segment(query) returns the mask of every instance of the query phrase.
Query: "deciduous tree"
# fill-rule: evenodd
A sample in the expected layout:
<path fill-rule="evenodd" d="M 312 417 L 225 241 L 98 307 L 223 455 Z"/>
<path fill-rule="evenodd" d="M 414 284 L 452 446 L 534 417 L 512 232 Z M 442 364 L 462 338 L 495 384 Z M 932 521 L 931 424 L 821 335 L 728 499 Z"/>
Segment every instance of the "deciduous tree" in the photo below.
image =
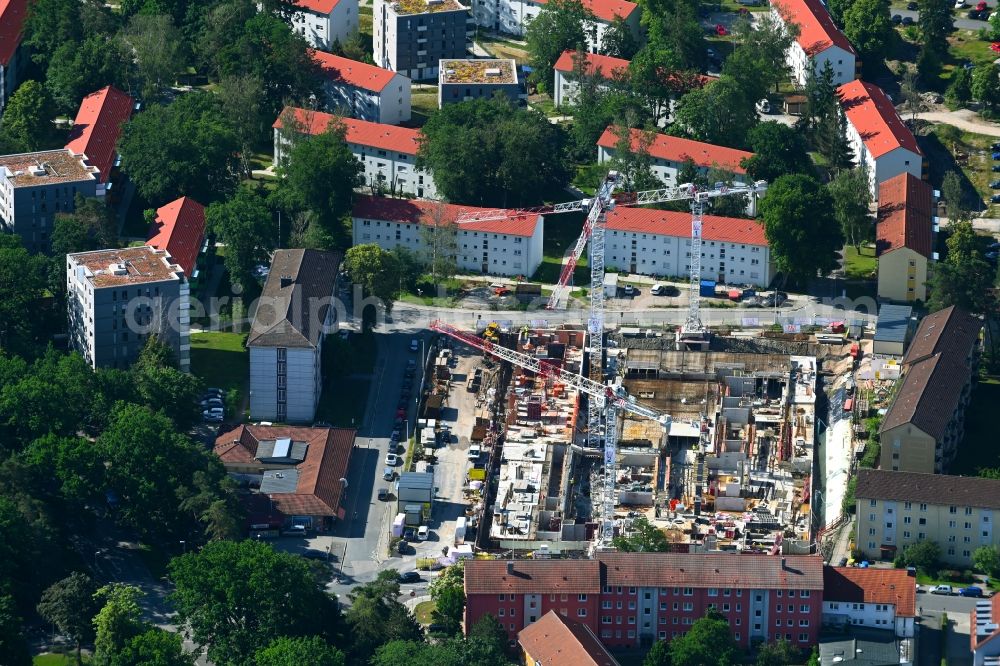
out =
<path fill-rule="evenodd" d="M 728 666 L 738 662 L 739 649 L 734 640 L 727 620 L 717 612 L 710 611 L 706 616 L 695 621 L 688 632 L 672 640 L 669 645 L 670 659 L 670 666 Z"/>
<path fill-rule="evenodd" d="M 954 30 L 952 10 L 952 4 L 946 0 L 919 0 L 919 6 L 918 25 L 920 29 L 921 41 L 924 48 L 936 55 L 939 60 L 947 55 L 948 51 L 947 37 Z"/>
<path fill-rule="evenodd" d="M 975 567 L 989 577 L 994 578 L 1000 575 L 1000 549 L 995 545 L 984 545 L 977 548 L 973 551 L 973 563 Z"/>
<path fill-rule="evenodd" d="M 5 666 L 30 666 L 33 662 L 25 636 L 25 628 L 18 612 L 14 598 L 7 594 L 1 594 L 0 599 L 0 655 L 3 655 L 3 662 Z"/>
<path fill-rule="evenodd" d="M 277 245 L 277 230 L 271 213 L 262 197 L 256 191 L 246 188 L 239 188 L 229 200 L 211 204 L 206 210 L 206 224 L 226 245 L 225 265 L 232 283 L 240 285 L 245 293 L 253 293 L 258 289 L 254 269 L 259 265 L 268 264 L 270 253 Z"/>
<path fill-rule="evenodd" d="M 970 222 L 960 221 L 949 225 L 950 234 L 946 242 L 947 252 L 944 260 L 937 263 L 933 275 L 929 281 L 930 293 L 928 306 L 932 311 L 955 305 L 980 315 L 992 315 L 997 303 L 991 294 L 996 272 L 984 259 Z"/>
<path fill-rule="evenodd" d="M 387 311 L 391 310 L 393 302 L 399 290 L 401 276 L 398 259 L 390 252 L 386 251 L 376 244 L 361 244 L 350 248 L 345 255 L 344 266 L 352 283 L 362 285 L 367 292 L 382 301 Z"/>
<path fill-rule="evenodd" d="M 45 88 L 38 81 L 30 80 L 22 83 L 15 91 L 8 101 L 0 121 L 0 129 L 8 142 L 12 143 L 17 152 L 30 152 L 50 147 L 48 143 L 52 134 L 52 102 Z"/>
<path fill-rule="evenodd" d="M 83 643 L 92 639 L 94 632 L 93 620 L 100 607 L 94 598 L 98 588 L 91 578 L 82 572 L 74 572 L 69 576 L 53 584 L 43 592 L 37 608 L 40 616 L 57 627 L 63 633 L 72 638 L 76 645 L 76 663 L 82 664 L 81 652 Z"/>
<path fill-rule="evenodd" d="M 772 121 L 768 121 L 759 124 L 748 132 L 748 141 L 750 148 L 754 153 L 753 157 L 744 160 L 741 165 L 752 179 L 771 182 L 783 175 L 796 173 L 811 174 L 814 168 L 808 154 L 808 148 L 800 130 Z"/>
<path fill-rule="evenodd" d="M 973 98 L 981 104 L 987 112 L 992 112 L 1000 102 L 1000 69 L 994 64 L 988 63 L 977 66 L 972 72 L 971 93 Z"/>
<path fill-rule="evenodd" d="M 640 517 L 633 520 L 630 532 L 615 537 L 614 545 L 620 552 L 669 552 L 670 545 L 663 531 L 650 523 L 646 518 Z"/>
<path fill-rule="evenodd" d="M 130 19 L 127 26 L 120 34 L 119 39 L 125 62 L 129 67 L 129 76 L 136 81 L 143 98 L 147 100 L 158 100 L 166 87 L 174 83 L 176 74 L 181 70 L 181 36 L 169 15 L 150 15 L 140 13 Z"/>
<path fill-rule="evenodd" d="M 12 234 L 0 234 L 0 350 L 25 354 L 33 354 L 36 343 L 35 336 L 38 329 L 38 306 L 46 286 L 47 265 L 44 258 L 30 253 L 22 246 L 20 237 Z"/>
<path fill-rule="evenodd" d="M 184 651 L 182 634 L 167 631 L 157 627 L 148 627 L 146 630 L 128 639 L 124 644 L 108 661 L 109 666 L 195 666 L 195 656 Z"/>
<path fill-rule="evenodd" d="M 863 166 L 855 169 L 844 169 L 838 172 L 831 182 L 827 185 L 834 207 L 834 216 L 840 226 L 844 238 L 859 251 L 862 242 L 869 240 L 873 231 L 873 219 L 869 212 L 872 199 L 867 170 Z"/>
<path fill-rule="evenodd" d="M 843 247 L 843 236 L 833 214 L 833 202 L 829 192 L 814 179 L 806 175 L 796 174 L 779 177 L 769 188 L 766 195 L 758 205 L 767 238 L 779 270 L 792 280 L 803 281 L 819 273 L 825 274 L 834 269 L 838 264 L 837 252 Z"/>
<path fill-rule="evenodd" d="M 616 15 L 604 33 L 602 39 L 601 53 L 614 57 L 631 60 L 638 50 L 639 46 L 628 24 L 623 17 Z"/>
<path fill-rule="evenodd" d="M 103 604 L 101 608 L 93 618 L 93 622 L 96 632 L 94 656 L 94 662 L 100 666 L 112 666 L 113 660 L 131 639 L 143 632 L 146 628 L 141 619 L 141 609 L 138 602 L 144 594 L 138 587 L 119 583 L 113 583 L 100 588 L 95 594 L 95 598 Z"/>
<path fill-rule="evenodd" d="M 881 63 L 895 36 L 890 16 L 890 7 L 889 0 L 855 0 L 843 17 L 844 33 L 859 51 L 864 63 Z"/>
<path fill-rule="evenodd" d="M 936 572 L 938 564 L 940 560 L 941 550 L 939 545 L 935 541 L 925 540 L 919 542 L 907 545 L 903 550 L 902 555 L 906 564 L 917 568 L 924 572 L 928 572 L 932 573 Z"/>
<path fill-rule="evenodd" d="M 744 86 L 738 83 L 730 77 L 724 76 L 718 80 L 710 83 L 702 88 L 690 91 L 679 100 L 676 112 L 677 123 L 684 128 L 693 139 L 715 144 L 737 147 L 745 146 L 749 131 L 759 122 L 754 107 L 755 100 L 747 97 Z"/>
<path fill-rule="evenodd" d="M 594 15 L 578 0 L 554 0 L 543 5 L 537 16 L 528 23 L 525 37 L 535 80 L 551 90 L 554 73 L 553 67 L 564 50 L 581 48 L 585 45 L 587 32 L 594 23 Z"/>
<path fill-rule="evenodd" d="M 277 639 L 256 654 L 255 661 L 256 666 L 298 666 L 306 664 L 313 666 L 344 666 L 345 660 L 343 653 L 318 636 L 292 638 L 282 637 Z"/>

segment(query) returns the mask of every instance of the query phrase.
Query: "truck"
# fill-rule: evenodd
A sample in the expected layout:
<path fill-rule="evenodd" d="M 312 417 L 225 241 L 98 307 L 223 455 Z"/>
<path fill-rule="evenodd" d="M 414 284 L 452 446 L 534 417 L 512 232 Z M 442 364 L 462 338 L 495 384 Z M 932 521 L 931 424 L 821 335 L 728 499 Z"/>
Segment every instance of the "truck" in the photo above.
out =
<path fill-rule="evenodd" d="M 426 427 L 421 430 L 420 440 L 421 444 L 424 448 L 434 448 L 436 443 L 436 437 L 434 429 L 431 427 Z"/>

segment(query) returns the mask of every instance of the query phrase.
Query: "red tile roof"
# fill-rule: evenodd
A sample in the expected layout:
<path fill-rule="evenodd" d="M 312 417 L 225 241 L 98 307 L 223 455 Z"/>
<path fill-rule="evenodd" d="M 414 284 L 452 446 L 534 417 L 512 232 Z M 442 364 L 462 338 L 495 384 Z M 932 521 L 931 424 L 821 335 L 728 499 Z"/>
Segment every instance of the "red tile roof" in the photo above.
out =
<path fill-rule="evenodd" d="M 855 50 L 844 34 L 835 26 L 831 17 L 823 3 L 819 0 L 777 0 L 773 5 L 777 7 L 782 17 L 787 21 L 791 21 L 799 26 L 799 34 L 796 40 L 808 56 L 812 56 L 825 50 L 834 45 L 854 55 Z"/>
<path fill-rule="evenodd" d="M 309 52 L 321 68 L 324 74 L 335 84 L 346 84 L 376 93 L 380 93 L 396 75 L 396 73 L 373 65 L 360 62 L 321 51 L 309 49 Z"/>
<path fill-rule="evenodd" d="M 356 218 L 402 222 L 409 224 L 434 224 L 435 216 L 439 220 L 453 221 L 460 213 L 478 211 L 495 211 L 490 209 L 448 204 L 441 202 L 417 199 L 396 199 L 384 197 L 356 196 L 352 216 Z M 531 237 L 534 233 L 541 215 L 535 214 L 522 214 L 508 219 L 465 222 L 459 228 L 464 231 L 479 231 L 491 233 Z"/>
<path fill-rule="evenodd" d="M 188 197 L 182 197 L 163 206 L 156 211 L 155 225 L 146 244 L 157 249 L 166 250 L 176 263 L 180 265 L 188 279 L 192 278 L 200 250 L 205 238 L 205 229 L 206 225 L 204 207 L 196 201 Z"/>
<path fill-rule="evenodd" d="M 607 230 L 676 236 L 690 239 L 691 229 L 691 214 L 687 212 L 679 212 L 619 206 L 607 214 L 607 222 L 606 226 Z M 761 223 L 755 220 L 706 215 L 703 217 L 702 236 L 704 240 L 746 244 L 762 246 L 769 246 Z"/>
<path fill-rule="evenodd" d="M 517 560 L 511 563 L 512 570 L 508 570 L 508 562 L 503 560 L 476 560 L 466 560 L 464 578 L 465 594 L 497 594 L 504 593 L 527 594 L 539 593 L 598 594 L 601 590 L 600 563 L 595 560 Z"/>
<path fill-rule="evenodd" d="M 880 184 L 876 232 L 878 255 L 902 248 L 908 248 L 927 258 L 932 257 L 933 247 L 933 227 L 932 216 L 933 192 L 930 185 L 909 173 L 902 173 Z"/>
<path fill-rule="evenodd" d="M 655 134 L 652 143 L 647 147 L 651 157 L 682 163 L 690 158 L 697 167 L 714 167 L 727 170 L 737 174 L 745 174 L 745 169 L 739 165 L 742 160 L 752 157 L 754 153 L 745 151 L 662 134 Z M 616 128 L 609 126 L 598 140 L 598 146 L 614 149 L 619 139 Z M 643 132 L 637 129 L 631 129 L 631 144 L 633 150 L 638 150 L 641 144 Z"/>
<path fill-rule="evenodd" d="M 348 143 L 411 155 L 416 155 L 419 145 L 420 130 L 336 116 L 331 114 L 287 106 L 272 126 L 276 128 L 283 128 L 283 119 L 290 113 L 294 114 L 295 121 L 309 134 L 315 135 L 326 131 L 332 121 L 342 123 L 346 129 L 346 139 Z"/>
<path fill-rule="evenodd" d="M 584 68 L 587 73 L 609 79 L 621 74 L 627 74 L 630 62 L 625 59 L 604 55 L 589 53 L 584 53 L 585 63 Z M 577 51 L 567 50 L 561 54 L 554 67 L 558 72 L 572 72 L 574 68 L 574 55 Z"/>
<path fill-rule="evenodd" d="M 291 0 L 296 7 L 325 15 L 329 15 L 338 4 L 339 0 Z"/>
<path fill-rule="evenodd" d="M 798 589 L 819 590 L 823 588 L 823 559 L 818 556 L 791 556 L 781 557 L 768 555 L 725 553 L 601 553 L 597 555 L 602 565 L 603 585 L 665 587 L 671 586 L 748 588 L 761 589 Z"/>
<path fill-rule="evenodd" d="M 866 147 L 873 157 L 877 158 L 899 147 L 905 148 L 918 155 L 923 155 L 912 133 L 903 123 L 890 100 L 878 86 L 859 80 L 855 80 L 839 86 L 838 91 L 841 106 L 849 122 L 859 133 Z"/>
<path fill-rule="evenodd" d="M 583 6 L 591 12 L 599 20 L 610 23 L 617 15 L 627 19 L 632 13 L 638 9 L 638 4 L 624 0 L 582 0 Z M 538 0 L 539 3 L 545 5 L 547 0 Z"/>
<path fill-rule="evenodd" d="M 224 465 L 245 465 L 254 463 L 259 441 L 285 437 L 307 444 L 305 459 L 295 467 L 299 473 L 295 493 L 274 493 L 270 496 L 275 509 L 286 516 L 301 515 L 325 516 L 338 515 L 342 489 L 341 479 L 346 473 L 356 433 L 355 429 L 341 428 L 320 428 L 279 426 L 241 425 L 235 429 L 219 436 L 216 441 L 214 451 Z"/>
<path fill-rule="evenodd" d="M 575 666 L 619 666 L 619 662 L 607 651 L 588 626 L 565 618 L 554 610 L 550 610 L 547 614 L 518 633 L 518 640 L 521 646 L 534 663 L 544 665 L 571 664 Z"/>
<path fill-rule="evenodd" d="M 24 20 L 26 18 L 29 0 L 0 0 L 0 66 L 6 67 L 10 62 L 21 41 Z"/>
<path fill-rule="evenodd" d="M 129 120 L 133 109 L 134 100 L 125 93 L 112 86 L 108 86 L 85 97 L 82 101 L 65 148 L 78 155 L 85 155 L 90 164 L 100 169 L 100 182 L 107 182 L 115 160 L 117 142 L 121 132 L 122 125 Z"/>
<path fill-rule="evenodd" d="M 910 617 L 916 616 L 916 580 L 902 569 L 843 567 L 825 566 L 823 575 L 824 585 L 824 601 L 858 603 L 890 604 L 895 606 L 895 616 Z"/>

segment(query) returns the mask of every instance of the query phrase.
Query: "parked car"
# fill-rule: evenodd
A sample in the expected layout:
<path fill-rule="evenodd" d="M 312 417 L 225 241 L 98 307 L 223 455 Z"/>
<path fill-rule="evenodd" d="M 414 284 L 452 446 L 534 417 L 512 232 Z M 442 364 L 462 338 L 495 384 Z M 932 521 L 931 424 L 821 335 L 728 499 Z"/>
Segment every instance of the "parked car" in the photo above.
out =
<path fill-rule="evenodd" d="M 727 29 L 724 25 L 720 24 L 716 24 L 715 29 L 715 33 L 719 36 L 725 36 L 729 34 Z"/>
<path fill-rule="evenodd" d="M 225 392 L 223 389 L 215 387 L 208 387 L 203 393 L 203 397 L 208 397 L 212 396 L 223 397 L 225 396 Z M 996 149 L 1000 150 L 1000 148 Z"/>
<path fill-rule="evenodd" d="M 1000 150 L 992 152 L 992 156 L 991 154 L 993 160 L 1000 160 Z"/>
<path fill-rule="evenodd" d="M 482 447 L 477 444 L 471 445 L 467 455 L 469 459 L 474 461 L 479 459 L 482 452 Z"/>
<path fill-rule="evenodd" d="M 675 296 L 679 294 L 679 290 L 675 287 L 671 285 L 655 284 L 651 289 L 650 293 L 653 295 L 664 296 Z"/>
<path fill-rule="evenodd" d="M 221 407 L 210 407 L 203 410 L 203 415 L 216 414 L 223 415 L 225 410 Z"/>
<path fill-rule="evenodd" d="M 902 19 L 901 15 L 895 14 L 891 16 L 891 22 L 895 25 L 900 25 L 902 21 Z"/>
<path fill-rule="evenodd" d="M 966 597 L 984 597 L 983 591 L 980 587 L 974 586 L 970 586 L 962 588 L 958 591 L 959 596 Z"/>
<path fill-rule="evenodd" d="M 429 537 L 429 528 L 425 525 L 420 525 L 417 531 L 417 536 L 418 540 L 422 541 L 426 541 Z"/>
<path fill-rule="evenodd" d="M 1000 164 L 993 164 L 991 168 L 991 171 L 996 172 L 1000 172 Z"/>
<path fill-rule="evenodd" d="M 931 594 L 942 595 L 950 595 L 955 594 L 951 585 L 942 584 L 934 587 L 930 592 Z"/>
<path fill-rule="evenodd" d="M 918 2 L 914 2 L 910 1 L 912 2 L 908 2 L 906 6 L 907 10 L 913 11 L 917 11 L 919 7 Z"/>
<path fill-rule="evenodd" d="M 405 540 L 402 539 L 396 543 L 396 552 L 401 555 L 405 555 L 412 550 L 411 548 Z"/>
<path fill-rule="evenodd" d="M 389 467 L 385 467 L 383 471 L 383 479 L 389 481 L 393 480 L 395 473 L 393 469 Z"/>
<path fill-rule="evenodd" d="M 414 571 L 409 571 L 400 573 L 399 578 L 399 583 L 414 583 L 419 582 L 422 580 L 418 572 Z"/>
<path fill-rule="evenodd" d="M 405 527 L 402 538 L 406 541 L 410 542 L 416 539 L 416 530 L 412 527 Z"/>
<path fill-rule="evenodd" d="M 1000 203 L 1000 194 L 995 194 L 990 197 L 991 203 Z"/>
<path fill-rule="evenodd" d="M 427 631 L 430 635 L 443 633 L 447 631 L 446 625 L 439 623 L 432 623 L 428 626 Z"/>
<path fill-rule="evenodd" d="M 769 101 L 767 98 L 763 98 L 756 103 L 755 107 L 758 113 L 767 114 L 771 113 L 771 106 Z"/>
<path fill-rule="evenodd" d="M 1000 189 L 1000 180 L 993 180 L 995 181 L 991 181 L 989 185 L 991 189 Z"/>
<path fill-rule="evenodd" d="M 415 352 L 419 350 L 420 346 L 420 343 L 418 339 L 414 338 L 410 342 L 409 348 L 411 352 Z"/>
<path fill-rule="evenodd" d="M 223 421 L 224 417 L 222 413 L 217 413 L 213 414 L 203 414 L 203 421 L 210 423 L 220 423 Z"/>
<path fill-rule="evenodd" d="M 301 554 L 303 558 L 317 560 L 329 560 L 329 554 L 325 551 L 318 550 L 314 549 L 307 549 Z"/>
<path fill-rule="evenodd" d="M 956 0 L 954 6 L 955 9 L 961 9 L 965 7 L 965 3 L 964 0 Z"/>
<path fill-rule="evenodd" d="M 967 17 L 972 20 L 985 20 L 985 16 L 986 12 L 979 10 L 974 10 L 968 11 Z"/>
<path fill-rule="evenodd" d="M 200 406 L 204 409 L 212 409 L 210 408 L 224 409 L 225 406 L 223 400 L 216 398 L 209 398 L 211 399 L 201 400 Z"/>
<path fill-rule="evenodd" d="M 902 19 L 902 25 L 905 26 L 909 26 L 914 24 L 914 21 L 913 17 L 909 16 L 904 16 Z"/>
<path fill-rule="evenodd" d="M 980 0 L 976 5 L 976 10 L 981 11 L 979 12 L 987 11 L 988 9 L 988 5 L 986 1 L 984 0 Z"/>
<path fill-rule="evenodd" d="M 388 488 L 379 488 L 378 493 L 378 501 L 384 501 L 388 500 L 389 494 Z"/>
<path fill-rule="evenodd" d="M 626 285 L 624 288 L 624 293 L 626 297 L 632 297 L 636 295 L 638 291 L 634 286 L 630 285 Z"/>
<path fill-rule="evenodd" d="M 388 453 L 385 459 L 385 464 L 390 467 L 394 467 L 399 464 L 399 458 L 396 454 Z"/>
<path fill-rule="evenodd" d="M 994 142 L 991 146 L 991 150 L 996 151 L 1000 151 L 1000 142 Z"/>

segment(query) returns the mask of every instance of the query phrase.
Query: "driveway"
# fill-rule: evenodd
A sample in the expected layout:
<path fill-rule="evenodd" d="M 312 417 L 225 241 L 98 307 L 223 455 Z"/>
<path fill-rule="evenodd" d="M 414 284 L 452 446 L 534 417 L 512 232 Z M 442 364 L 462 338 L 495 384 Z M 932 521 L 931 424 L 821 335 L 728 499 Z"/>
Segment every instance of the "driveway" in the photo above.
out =
<path fill-rule="evenodd" d="M 1000 125 L 983 119 L 975 112 L 968 109 L 962 109 L 955 111 L 932 111 L 916 113 L 916 118 L 924 120 L 951 125 L 968 132 L 996 137 L 1000 137 Z M 900 116 L 909 119 L 910 115 L 901 111 Z"/>
<path fill-rule="evenodd" d="M 975 3 L 971 6 L 968 6 L 960 10 L 955 10 L 955 15 L 954 24 L 956 28 L 968 30 L 977 31 L 983 28 L 987 28 L 990 25 L 985 21 L 974 20 L 967 18 L 967 12 L 974 7 Z M 898 15 L 904 18 L 908 16 L 914 20 L 914 26 L 918 22 L 919 12 L 910 10 L 893 8 L 890 15 Z M 992 8 L 996 6 L 996 0 L 988 0 L 987 5 Z"/>
<path fill-rule="evenodd" d="M 938 666 L 946 658 L 949 666 L 963 666 L 972 664 L 971 654 L 969 647 L 970 614 L 975 605 L 976 599 L 956 596 L 947 596 L 918 593 L 917 600 L 920 616 L 920 635 L 919 664 L 929 666 Z M 946 655 L 940 655 L 940 620 L 945 613 L 948 617 L 949 623 Z"/>

